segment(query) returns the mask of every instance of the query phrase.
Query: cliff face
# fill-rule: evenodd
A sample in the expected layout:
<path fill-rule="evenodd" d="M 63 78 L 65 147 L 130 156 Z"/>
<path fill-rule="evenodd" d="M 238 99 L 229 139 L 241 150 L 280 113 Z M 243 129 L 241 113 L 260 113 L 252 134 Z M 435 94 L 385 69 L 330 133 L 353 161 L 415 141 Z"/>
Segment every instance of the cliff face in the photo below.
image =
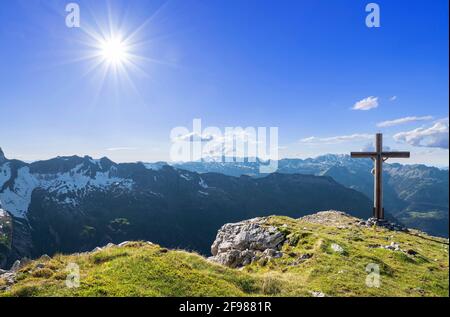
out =
<path fill-rule="evenodd" d="M 11 270 L 0 273 L 0 296 L 143 296 L 287 296 L 448 296 L 449 268 L 448 240 L 429 236 L 421 232 L 387 224 L 378 224 L 361 220 L 340 212 L 326 211 L 296 219 L 274 216 L 257 218 L 237 223 L 224 225 L 219 231 L 212 247 L 213 257 L 207 259 L 197 254 L 179 250 L 169 250 L 149 242 L 126 242 L 116 245 L 112 244 L 86 252 L 52 258 L 45 256 L 31 262 L 15 263 Z M 78 272 L 79 284 L 70 288 L 74 275 L 73 267 Z"/>
<path fill-rule="evenodd" d="M 12 220 L 8 213 L 2 209 L 0 204 L 0 268 L 7 265 L 7 260 L 10 253 L 11 248 L 12 234 Z"/>
<path fill-rule="evenodd" d="M 0 164 L 1 164 L 7 160 L 1 147 L 0 148 Z"/>

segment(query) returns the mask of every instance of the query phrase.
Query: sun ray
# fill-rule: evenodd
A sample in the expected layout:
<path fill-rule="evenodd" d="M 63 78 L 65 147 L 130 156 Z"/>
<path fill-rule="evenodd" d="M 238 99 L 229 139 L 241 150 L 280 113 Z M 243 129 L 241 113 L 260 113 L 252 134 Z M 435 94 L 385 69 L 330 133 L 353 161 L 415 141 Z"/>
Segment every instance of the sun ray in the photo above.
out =
<path fill-rule="evenodd" d="M 139 26 L 127 37 L 127 41 L 132 41 L 133 38 L 138 34 L 157 16 L 161 13 L 164 8 L 168 5 L 170 1 L 169 0 L 164 3 L 147 19 Z"/>
<path fill-rule="evenodd" d="M 145 61 L 146 62 L 163 65 L 165 66 L 169 66 L 177 68 L 180 66 L 178 64 L 165 61 L 156 59 L 149 57 L 142 56 L 138 55 L 135 55 L 130 53 L 129 55 L 135 60 Z"/>

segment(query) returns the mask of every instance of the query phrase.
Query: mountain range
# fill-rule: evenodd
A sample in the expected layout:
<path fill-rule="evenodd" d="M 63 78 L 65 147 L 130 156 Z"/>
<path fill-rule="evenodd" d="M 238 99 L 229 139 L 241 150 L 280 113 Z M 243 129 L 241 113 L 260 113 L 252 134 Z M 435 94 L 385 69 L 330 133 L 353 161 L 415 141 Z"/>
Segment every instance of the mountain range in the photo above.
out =
<path fill-rule="evenodd" d="M 434 235 L 448 237 L 449 231 L 449 169 L 441 169 L 424 165 L 404 165 L 396 163 L 392 164 L 384 163 L 383 168 L 384 198 L 384 206 L 387 211 L 406 226 L 419 229 Z M 347 155 L 336 155 L 328 154 L 316 158 L 300 159 L 283 159 L 278 161 L 278 173 L 289 174 L 302 174 L 332 177 L 336 181 L 348 188 L 354 189 L 366 195 L 369 199 L 373 200 L 373 177 L 371 173 L 373 162 L 369 159 L 353 159 Z M 241 162 L 225 162 L 224 158 L 174 164 L 175 167 L 202 173 L 213 172 L 236 176 L 247 175 L 258 178 L 265 175 L 259 173 L 260 164 L 265 164 L 256 160 L 252 162 L 247 161 Z"/>
<path fill-rule="evenodd" d="M 6 159 L 2 151 L 0 158 L 0 264 L 7 267 L 16 259 L 27 257 L 35 258 L 43 254 L 68 253 L 89 250 L 97 246 L 129 240 L 149 240 L 167 247 L 193 250 L 206 255 L 210 253 L 210 246 L 218 229 L 224 224 L 254 217 L 275 214 L 297 217 L 323 210 L 336 209 L 345 211 L 354 216 L 367 218 L 371 212 L 371 201 L 363 194 L 340 184 L 329 176 L 276 173 L 261 177 L 253 177 L 242 175 L 238 177 L 215 173 L 199 173 L 163 164 L 127 163 L 118 164 L 106 158 L 95 160 L 88 156 L 83 157 L 71 156 L 30 163 Z"/>

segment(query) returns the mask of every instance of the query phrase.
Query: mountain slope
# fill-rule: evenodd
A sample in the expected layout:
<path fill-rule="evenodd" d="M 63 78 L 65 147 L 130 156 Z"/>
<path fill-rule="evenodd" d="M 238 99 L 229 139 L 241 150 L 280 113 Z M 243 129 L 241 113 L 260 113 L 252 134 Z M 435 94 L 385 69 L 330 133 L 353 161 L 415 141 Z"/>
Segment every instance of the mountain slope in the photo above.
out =
<path fill-rule="evenodd" d="M 383 175 L 384 183 L 384 201 L 385 209 L 398 219 L 409 226 L 437 235 L 449 237 L 449 171 L 423 165 L 406 165 L 385 163 Z M 293 174 L 298 173 L 332 177 L 336 182 L 365 194 L 371 200 L 373 196 L 373 177 L 370 172 L 373 167 L 373 162 L 369 159 L 353 159 L 347 155 L 324 155 L 316 158 L 300 159 L 283 159 L 278 162 L 278 173 Z M 199 162 L 191 162 L 174 165 L 177 167 L 201 173 L 210 172 L 216 172 L 234 176 L 247 175 L 254 177 L 261 177 L 258 162 L 237 162 L 225 163 L 211 160 Z"/>
<path fill-rule="evenodd" d="M 7 257 L 6 255 L 10 253 L 11 248 L 12 228 L 12 220 L 10 216 L 4 210 L 0 208 L 0 268 L 4 266 L 7 262 Z"/>
<path fill-rule="evenodd" d="M 166 249 L 147 242 L 131 242 L 116 246 L 112 245 L 86 253 L 69 255 L 58 255 L 53 258 L 44 257 L 21 266 L 17 271 L 0 275 L 0 296 L 299 296 L 448 296 L 449 271 L 448 240 L 432 237 L 416 231 L 405 232 L 395 231 L 380 227 L 367 227 L 357 219 L 338 212 L 324 212 L 299 219 L 274 216 L 256 220 L 264 231 L 282 233 L 283 241 L 279 246 L 281 256 L 262 258 L 240 269 L 231 269 L 208 260 L 197 254 Z M 80 287 L 66 288 L 67 266 L 79 265 Z M 368 268 L 379 267 L 380 276 L 378 288 Z"/>

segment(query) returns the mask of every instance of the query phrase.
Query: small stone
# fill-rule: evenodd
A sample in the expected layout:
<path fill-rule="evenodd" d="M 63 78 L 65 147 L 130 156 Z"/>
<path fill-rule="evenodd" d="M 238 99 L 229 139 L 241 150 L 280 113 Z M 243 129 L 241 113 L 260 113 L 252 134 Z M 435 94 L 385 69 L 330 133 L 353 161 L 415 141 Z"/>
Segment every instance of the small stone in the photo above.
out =
<path fill-rule="evenodd" d="M 412 255 L 413 256 L 418 254 L 418 252 L 412 249 L 409 249 L 405 252 L 409 255 Z"/>
<path fill-rule="evenodd" d="M 419 294 L 424 294 L 425 292 L 425 290 L 419 287 L 417 287 L 413 289 L 415 291 L 421 293 Z"/>
<path fill-rule="evenodd" d="M 326 297 L 326 296 L 323 292 L 317 291 L 310 291 L 310 294 L 314 297 Z"/>
<path fill-rule="evenodd" d="M 42 263 L 38 263 L 35 265 L 35 269 L 43 269 L 45 266 L 46 265 Z"/>
<path fill-rule="evenodd" d="M 290 264 L 293 266 L 294 266 L 298 265 L 311 258 L 312 258 L 313 255 L 308 253 L 304 254 L 298 257 L 295 261 Z"/>
<path fill-rule="evenodd" d="M 45 254 L 41 256 L 40 259 L 42 261 L 47 261 L 51 260 L 51 257 L 46 254 Z"/>
<path fill-rule="evenodd" d="M 384 248 L 389 250 L 396 251 L 402 251 L 399 244 L 395 242 L 391 242 L 391 244 L 387 246 L 384 246 Z"/>
<path fill-rule="evenodd" d="M 313 255 L 308 253 L 302 255 L 298 258 L 301 260 L 306 260 L 312 258 Z"/>
<path fill-rule="evenodd" d="M 340 253 L 344 252 L 344 249 L 339 245 L 334 243 L 332 244 L 331 245 L 331 249 L 335 252 Z"/>
<path fill-rule="evenodd" d="M 21 261 L 20 260 L 16 260 L 13 264 L 10 269 L 11 272 L 15 272 L 19 270 L 21 265 Z"/>
<path fill-rule="evenodd" d="M 7 285 L 11 285 L 15 283 L 16 275 L 16 273 L 14 272 L 10 272 L 2 275 L 2 277 L 4 281 Z"/>
<path fill-rule="evenodd" d="M 123 241 L 125 242 L 120 242 L 122 243 L 118 244 L 119 247 L 123 247 L 131 243 L 129 242 L 131 241 Z"/>
<path fill-rule="evenodd" d="M 268 259 L 266 257 L 264 257 L 262 258 L 257 262 L 262 266 L 264 266 L 268 263 Z"/>
<path fill-rule="evenodd" d="M 271 258 L 277 258 L 282 257 L 283 253 L 279 251 L 272 249 L 267 249 L 263 252 L 263 256 L 265 256 Z"/>

